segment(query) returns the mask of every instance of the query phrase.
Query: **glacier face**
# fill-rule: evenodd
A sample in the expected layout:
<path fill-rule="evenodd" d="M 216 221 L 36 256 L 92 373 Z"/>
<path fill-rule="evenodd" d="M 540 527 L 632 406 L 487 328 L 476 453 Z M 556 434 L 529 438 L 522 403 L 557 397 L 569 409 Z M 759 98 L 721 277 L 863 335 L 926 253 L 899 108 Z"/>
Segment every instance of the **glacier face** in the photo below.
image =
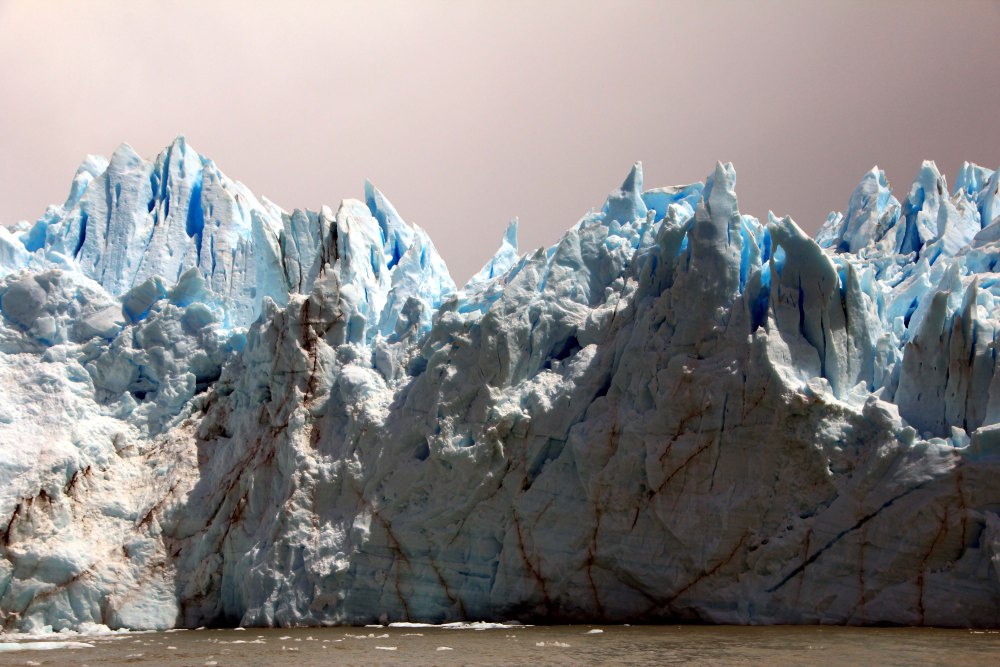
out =
<path fill-rule="evenodd" d="M 877 167 L 863 177 L 844 214 L 832 214 L 813 241 L 788 218 L 759 221 L 738 211 L 733 166 L 719 164 L 703 183 L 644 191 L 640 167 L 550 249 L 520 254 L 512 221 L 495 256 L 460 290 L 426 233 L 403 220 L 374 185 L 334 209 L 284 211 L 224 175 L 180 138 L 150 163 L 124 145 L 109 160 L 92 156 L 78 169 L 67 201 L 32 224 L 0 232 L 0 616 L 5 630 L 172 627 L 211 624 L 278 625 L 510 618 L 557 621 L 688 620 L 735 623 L 1000 625 L 1000 372 L 997 367 L 1000 236 L 997 172 L 966 164 L 953 191 L 930 161 L 901 202 Z"/>

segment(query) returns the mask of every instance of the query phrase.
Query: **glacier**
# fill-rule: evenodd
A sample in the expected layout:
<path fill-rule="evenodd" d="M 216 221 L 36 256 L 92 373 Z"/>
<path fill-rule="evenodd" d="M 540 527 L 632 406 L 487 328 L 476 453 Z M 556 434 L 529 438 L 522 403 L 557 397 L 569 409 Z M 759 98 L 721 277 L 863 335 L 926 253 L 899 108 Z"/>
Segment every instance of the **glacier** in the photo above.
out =
<path fill-rule="evenodd" d="M 732 164 L 718 164 L 702 183 L 644 190 L 641 165 L 550 248 L 521 253 L 513 220 L 494 255 L 466 285 L 458 288 L 426 231 L 406 223 L 379 189 L 366 182 L 363 200 L 290 213 L 252 193 L 179 138 L 151 162 L 124 144 L 109 158 L 88 156 L 76 173 L 66 202 L 0 234 L 0 623 L 5 632 L 216 626 L 273 626 L 519 619 L 540 622 L 693 621 L 742 624 L 803 623 L 998 626 L 1000 622 L 1000 379 L 996 350 L 1000 324 L 1000 172 L 965 163 L 952 190 L 933 162 L 924 162 L 911 189 L 897 197 L 878 167 L 863 176 L 844 213 L 833 213 L 813 240 L 788 217 L 762 221 L 739 212 Z"/>

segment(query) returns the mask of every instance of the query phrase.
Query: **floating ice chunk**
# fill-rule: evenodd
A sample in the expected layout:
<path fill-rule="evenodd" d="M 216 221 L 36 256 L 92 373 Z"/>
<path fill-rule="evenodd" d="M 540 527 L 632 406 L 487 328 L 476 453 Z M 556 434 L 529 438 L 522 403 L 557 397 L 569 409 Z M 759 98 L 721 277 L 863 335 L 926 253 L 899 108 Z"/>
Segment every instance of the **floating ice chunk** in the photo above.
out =
<path fill-rule="evenodd" d="M 516 627 L 527 627 L 517 623 L 503 623 L 480 621 L 474 621 L 472 622 L 454 622 L 441 624 L 439 627 L 446 629 L 461 630 L 473 630 L 477 631 L 497 629 L 508 629 Z"/>
<path fill-rule="evenodd" d="M 2 641 L 0 644 L 0 653 L 5 653 L 25 651 L 64 650 L 68 649 L 73 650 L 78 649 L 93 648 L 95 644 L 82 642 L 64 641 L 44 641 L 12 642 Z"/>
<path fill-rule="evenodd" d="M 429 628 L 440 627 L 434 624 L 414 622 L 392 622 L 388 624 L 388 627 L 395 628 Z"/>

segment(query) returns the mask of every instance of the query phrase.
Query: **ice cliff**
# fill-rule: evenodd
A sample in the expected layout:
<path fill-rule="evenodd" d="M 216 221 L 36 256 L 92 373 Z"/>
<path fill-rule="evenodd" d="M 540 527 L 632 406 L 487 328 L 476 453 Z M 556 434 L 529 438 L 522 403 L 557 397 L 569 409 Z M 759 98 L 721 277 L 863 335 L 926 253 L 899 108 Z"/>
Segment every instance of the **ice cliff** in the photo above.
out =
<path fill-rule="evenodd" d="M 335 209 L 286 211 L 252 194 L 179 139 L 150 163 L 124 145 L 109 159 L 90 157 L 79 167 L 66 202 L 0 235 L 0 619 L 6 631 L 95 627 L 161 628 L 213 624 L 276 625 L 515 618 L 554 621 L 696 620 L 731 623 L 876 623 L 997 626 L 1000 616 L 1000 374 L 996 359 L 1000 298 L 1000 173 L 966 163 L 952 191 L 931 161 L 898 198 L 878 168 L 863 176 L 844 214 L 832 214 L 813 241 L 789 218 L 759 221 L 738 211 L 733 167 L 719 164 L 702 184 L 644 190 L 639 164 L 601 207 L 584 216 L 554 247 L 521 254 L 512 222 L 497 253 L 469 283 L 458 290 L 425 231 L 407 224 L 374 186 Z"/>

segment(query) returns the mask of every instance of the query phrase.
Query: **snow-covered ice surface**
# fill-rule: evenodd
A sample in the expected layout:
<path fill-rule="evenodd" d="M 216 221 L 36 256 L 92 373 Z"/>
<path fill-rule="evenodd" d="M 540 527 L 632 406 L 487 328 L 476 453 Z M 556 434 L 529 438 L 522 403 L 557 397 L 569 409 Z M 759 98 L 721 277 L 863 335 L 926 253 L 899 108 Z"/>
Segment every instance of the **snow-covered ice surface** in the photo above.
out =
<path fill-rule="evenodd" d="M 285 211 L 252 194 L 179 139 L 150 163 L 124 145 L 109 160 L 90 156 L 77 171 L 68 199 L 34 223 L 0 231 L 0 614 L 6 632 L 248 625 L 500 622 L 510 619 L 576 622 L 687 620 L 733 623 L 1000 625 L 1000 376 L 996 361 L 1000 297 L 998 172 L 966 164 L 953 191 L 930 161 L 898 198 L 877 167 L 863 177 L 844 214 L 832 214 L 814 242 L 789 218 L 761 221 L 738 212 L 733 166 L 719 164 L 702 184 L 644 190 L 639 164 L 599 208 L 584 216 L 553 248 L 520 254 L 512 222 L 495 257 L 460 290 L 425 232 L 406 223 L 374 185 L 335 209 Z"/>

